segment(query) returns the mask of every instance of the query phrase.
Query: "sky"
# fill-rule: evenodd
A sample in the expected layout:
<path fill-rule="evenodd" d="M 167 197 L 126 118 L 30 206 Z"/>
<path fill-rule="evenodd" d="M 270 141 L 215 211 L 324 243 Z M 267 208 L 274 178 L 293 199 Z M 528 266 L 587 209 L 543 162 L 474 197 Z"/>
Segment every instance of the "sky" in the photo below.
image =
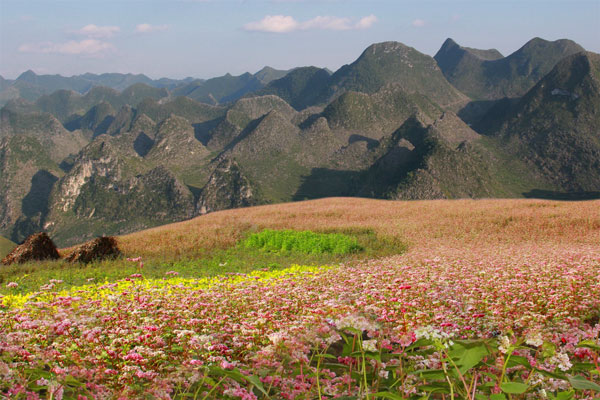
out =
<path fill-rule="evenodd" d="M 446 38 L 450 37 L 463 46 L 486 49 L 495 48 L 506 56 L 536 36 L 550 41 L 568 37 L 590 51 L 600 52 L 600 0 L 276 0 L 0 0 L 0 75 L 11 80 L 30 68 L 38 74 L 58 74 L 68 76 L 90 72 L 144 73 L 152 78 L 208 78 L 226 74 L 239 75 L 245 72 L 256 72 L 266 65 L 279 69 L 311 65 L 335 70 L 354 61 L 369 44 L 385 41 L 399 41 L 431 56 L 435 54 Z"/>

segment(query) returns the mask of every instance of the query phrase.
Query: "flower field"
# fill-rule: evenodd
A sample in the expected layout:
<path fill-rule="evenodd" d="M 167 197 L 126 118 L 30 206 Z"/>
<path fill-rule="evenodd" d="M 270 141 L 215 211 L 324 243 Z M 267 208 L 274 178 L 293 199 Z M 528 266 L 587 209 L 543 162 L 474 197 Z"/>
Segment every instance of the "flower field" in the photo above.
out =
<path fill-rule="evenodd" d="M 9 398 L 49 398 L 128 399 L 132 398 L 253 399 L 562 399 L 597 399 L 600 395 L 600 249 L 595 214 L 586 228 L 574 227 L 572 236 L 566 240 L 532 230 L 533 241 L 506 240 L 502 242 L 481 236 L 464 241 L 464 246 L 432 234 L 432 241 L 413 245 L 406 254 L 333 266 L 295 266 L 277 271 L 261 270 L 246 274 L 231 274 L 199 279 L 180 278 L 174 270 L 162 279 L 144 279 L 143 271 L 124 280 L 79 286 L 56 291 L 51 282 L 40 291 L 23 295 L 4 290 L 0 319 L 0 393 Z M 581 217 L 573 210 L 573 221 Z"/>

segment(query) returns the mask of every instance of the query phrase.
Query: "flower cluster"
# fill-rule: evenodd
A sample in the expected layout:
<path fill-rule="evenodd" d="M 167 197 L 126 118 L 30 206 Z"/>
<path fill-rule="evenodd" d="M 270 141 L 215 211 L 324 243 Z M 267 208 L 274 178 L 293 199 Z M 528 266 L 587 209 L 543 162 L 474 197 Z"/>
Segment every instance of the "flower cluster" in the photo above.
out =
<path fill-rule="evenodd" d="M 338 267 L 296 267 L 279 271 L 261 271 L 194 280 L 171 277 L 157 281 L 134 277 L 120 281 L 76 287 L 60 292 L 42 291 L 18 297 L 4 296 L 0 310 L 0 393 L 9 397 L 62 396 L 62 392 L 93 398 L 172 398 L 185 393 L 197 393 L 200 398 L 255 398 L 266 392 L 273 398 L 296 399 L 323 396 L 363 396 L 367 370 L 374 380 L 373 391 L 387 379 L 393 380 L 399 367 L 402 371 L 445 368 L 444 360 L 466 339 L 490 339 L 498 351 L 498 362 L 478 376 L 479 383 L 495 373 L 504 377 L 518 367 L 505 360 L 515 351 L 515 359 L 541 370 L 537 389 L 553 393 L 566 388 L 547 374 L 565 372 L 574 377 L 583 372 L 587 383 L 598 379 L 598 375 L 574 370 L 574 365 L 598 363 L 598 311 L 600 307 L 600 250 L 584 247 L 567 251 L 560 249 L 513 248 L 510 252 L 495 251 L 466 255 L 456 249 L 434 258 L 420 252 Z M 423 378 L 416 373 L 404 376 L 397 389 L 406 397 L 420 394 Z M 421 354 L 408 353 L 410 346 L 423 340 L 445 344 Z M 356 358 L 353 348 L 395 356 L 388 358 Z M 356 376 L 359 363 L 365 376 Z M 587 340 L 588 347 L 577 346 Z"/>

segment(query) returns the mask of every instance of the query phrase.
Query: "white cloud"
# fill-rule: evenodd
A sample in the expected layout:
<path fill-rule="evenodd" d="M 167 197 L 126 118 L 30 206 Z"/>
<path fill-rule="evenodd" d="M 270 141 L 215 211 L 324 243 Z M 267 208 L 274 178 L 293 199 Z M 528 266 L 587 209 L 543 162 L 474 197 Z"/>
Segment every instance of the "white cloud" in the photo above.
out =
<path fill-rule="evenodd" d="M 80 55 L 98 55 L 114 49 L 114 47 L 111 43 L 105 42 L 95 39 L 87 39 L 79 41 L 74 41 L 74 40 L 62 43 L 45 42 L 39 43 L 27 43 L 19 46 L 18 51 L 24 53 L 53 54 Z"/>
<path fill-rule="evenodd" d="M 169 28 L 168 25 L 153 25 L 146 23 L 141 23 L 143 24 L 138 24 L 136 27 L 135 32 L 140 33 L 149 33 L 156 32 L 165 31 Z"/>
<path fill-rule="evenodd" d="M 356 29 L 367 29 L 371 27 L 376 21 L 377 23 L 377 18 L 375 15 L 371 14 L 371 15 L 361 18 L 356 25 Z"/>
<path fill-rule="evenodd" d="M 277 33 L 283 33 L 288 32 L 299 29 L 299 24 L 293 17 L 289 16 L 277 15 L 272 16 L 267 14 L 261 21 L 253 22 L 248 23 L 244 25 L 244 29 L 248 31 L 255 31 Z"/>
<path fill-rule="evenodd" d="M 425 26 L 426 23 L 425 20 L 421 19 L 416 19 L 412 22 L 412 26 L 417 27 L 421 27 Z"/>
<path fill-rule="evenodd" d="M 353 22 L 350 18 L 330 16 L 319 16 L 303 22 L 299 22 L 290 16 L 278 15 L 267 15 L 262 20 L 245 24 L 244 29 L 248 31 L 254 31 L 274 33 L 285 33 L 300 30 L 312 30 L 316 29 L 341 31 L 346 30 L 366 29 L 371 27 L 377 20 L 376 16 L 370 15 L 362 18 L 357 22 Z"/>
<path fill-rule="evenodd" d="M 335 30 L 348 30 L 352 28 L 351 22 L 349 18 L 345 18 L 328 16 L 318 16 L 301 24 L 301 29 L 308 30 L 314 29 Z"/>
<path fill-rule="evenodd" d="M 88 24 L 82 28 L 74 32 L 74 33 L 86 36 L 93 38 L 107 38 L 111 37 L 117 33 L 120 32 L 120 28 L 117 26 L 98 26 L 94 24 Z"/>

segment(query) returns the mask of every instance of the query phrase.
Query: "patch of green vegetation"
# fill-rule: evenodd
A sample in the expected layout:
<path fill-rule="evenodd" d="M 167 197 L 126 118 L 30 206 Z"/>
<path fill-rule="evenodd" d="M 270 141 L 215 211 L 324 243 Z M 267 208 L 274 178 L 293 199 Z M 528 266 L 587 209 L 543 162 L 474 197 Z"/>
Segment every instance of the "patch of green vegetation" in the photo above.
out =
<path fill-rule="evenodd" d="M 307 254 L 321 254 L 325 253 L 340 254 L 348 254 L 358 252 L 362 250 L 356 239 L 346 235 L 337 233 L 317 233 L 310 231 L 278 230 L 272 230 L 268 229 L 258 233 L 251 234 L 243 243 L 246 248 L 254 248 L 269 252 L 299 252 Z"/>
<path fill-rule="evenodd" d="M 0 259 L 4 258 L 16 245 L 16 244 L 8 239 L 1 236 L 0 237 Z"/>
<path fill-rule="evenodd" d="M 93 282 L 114 281 L 128 277 L 133 274 L 140 273 L 146 278 L 157 278 L 168 277 L 167 272 L 174 271 L 182 278 L 196 278 L 233 273 L 247 273 L 254 270 L 265 269 L 274 270 L 286 268 L 292 265 L 331 265 L 404 253 L 408 246 L 398 237 L 379 236 L 372 229 L 360 228 L 348 228 L 343 230 L 333 229 L 312 233 L 313 235 L 331 237 L 338 235 L 348 238 L 355 243 L 361 251 L 343 254 L 327 253 L 309 253 L 298 251 L 286 251 L 270 252 L 244 246 L 245 241 L 256 232 L 246 232 L 246 239 L 242 239 L 237 245 L 223 249 L 206 250 L 199 252 L 197 257 L 176 260 L 154 259 L 143 259 L 143 269 L 138 262 L 130 262 L 123 258 L 93 262 L 89 264 L 72 264 L 62 260 L 43 262 L 32 262 L 19 265 L 11 265 L 0 268 L 0 294 L 26 293 L 39 290 L 41 286 L 48 284 L 53 279 L 63 282 L 55 284 L 54 291 Z M 16 282 L 19 286 L 11 289 L 5 286 L 10 282 Z"/>

